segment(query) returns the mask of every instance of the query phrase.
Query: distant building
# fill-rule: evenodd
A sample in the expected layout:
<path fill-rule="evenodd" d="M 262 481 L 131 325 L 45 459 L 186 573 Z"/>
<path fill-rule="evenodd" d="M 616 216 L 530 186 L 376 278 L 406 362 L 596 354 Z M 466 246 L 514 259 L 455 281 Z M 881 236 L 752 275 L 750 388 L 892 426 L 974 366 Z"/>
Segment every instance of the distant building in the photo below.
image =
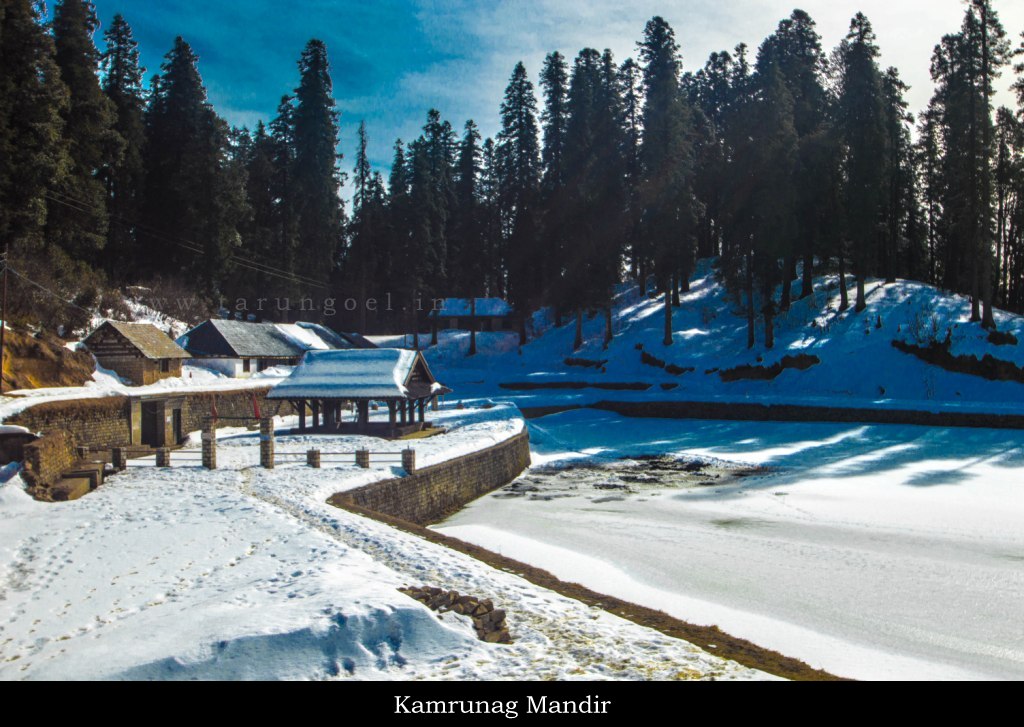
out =
<path fill-rule="evenodd" d="M 335 433 L 361 433 L 394 438 L 426 427 L 425 410 L 427 405 L 450 390 L 437 382 L 421 353 L 403 349 L 381 349 L 369 350 L 352 349 L 332 351 L 311 351 L 289 377 L 272 388 L 267 399 L 288 400 L 300 413 L 299 430 Z M 369 416 L 371 402 L 381 402 L 387 406 L 389 420 L 370 423 Z M 346 420 L 346 410 L 350 404 L 355 404 L 355 416 Z M 311 420 L 307 422 L 307 411 L 311 413 Z"/>
<path fill-rule="evenodd" d="M 372 343 L 357 334 L 339 333 L 319 324 L 303 322 L 289 324 L 242 322 L 244 321 L 211 319 L 195 327 L 179 337 L 178 342 L 198 364 L 233 377 L 244 378 L 274 366 L 296 366 L 307 351 L 319 351 L 376 347 Z"/>
<path fill-rule="evenodd" d="M 455 329 L 483 331 L 513 330 L 516 326 L 513 307 L 501 298 L 443 298 L 439 307 L 431 311 L 429 315 L 436 329 Z"/>
<path fill-rule="evenodd" d="M 108 320 L 95 329 L 83 342 L 102 367 L 112 370 L 119 376 L 135 385 L 147 385 L 164 378 L 181 376 L 182 361 L 190 357 L 189 353 L 179 346 L 166 334 L 154 325 L 147 323 L 130 323 Z"/>

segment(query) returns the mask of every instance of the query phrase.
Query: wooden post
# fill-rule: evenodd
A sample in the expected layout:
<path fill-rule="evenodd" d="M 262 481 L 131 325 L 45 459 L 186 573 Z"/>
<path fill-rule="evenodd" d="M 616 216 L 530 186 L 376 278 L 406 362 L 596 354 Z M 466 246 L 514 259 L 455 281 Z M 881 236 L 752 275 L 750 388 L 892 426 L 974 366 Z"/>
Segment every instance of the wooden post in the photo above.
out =
<path fill-rule="evenodd" d="M 405 400 L 400 400 L 398 404 L 400 416 L 400 423 L 404 425 L 407 423 L 407 406 L 408 402 Z"/>
<path fill-rule="evenodd" d="M 396 410 L 397 404 L 395 401 L 389 400 L 387 404 L 389 415 L 389 426 L 393 428 L 396 423 Z"/>
<path fill-rule="evenodd" d="M 305 400 L 301 400 L 303 401 L 298 402 L 299 414 L 299 428 L 300 432 L 305 432 L 306 428 L 306 404 Z"/>
<path fill-rule="evenodd" d="M 363 468 L 369 468 L 370 464 L 370 454 L 368 450 L 362 449 L 356 450 L 355 454 L 356 466 Z"/>
<path fill-rule="evenodd" d="M 307 465 L 313 468 L 321 468 L 321 453 L 319 449 L 311 449 L 307 451 Z"/>
<path fill-rule="evenodd" d="M 274 434 L 273 419 L 264 418 L 260 420 L 260 465 L 267 469 L 274 469 Z"/>
<path fill-rule="evenodd" d="M 421 399 L 418 402 L 418 411 L 419 423 L 423 424 L 425 420 L 425 400 Z"/>

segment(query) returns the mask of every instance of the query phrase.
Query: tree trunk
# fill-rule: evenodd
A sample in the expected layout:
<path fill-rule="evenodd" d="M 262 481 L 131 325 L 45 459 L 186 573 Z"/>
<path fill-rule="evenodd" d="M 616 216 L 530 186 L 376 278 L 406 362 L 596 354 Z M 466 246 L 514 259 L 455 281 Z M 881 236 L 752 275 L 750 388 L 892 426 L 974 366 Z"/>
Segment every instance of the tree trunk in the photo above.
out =
<path fill-rule="evenodd" d="M 843 253 L 840 251 L 839 258 L 839 280 L 841 297 L 841 301 L 839 309 L 841 311 L 847 310 L 849 306 L 849 299 L 846 281 L 845 262 Z"/>
<path fill-rule="evenodd" d="M 583 341 L 582 326 L 583 313 L 581 308 L 577 308 L 576 315 L 575 337 L 574 339 L 573 350 L 578 351 L 582 346 Z"/>
<path fill-rule="evenodd" d="M 784 276 L 780 306 L 780 311 L 787 311 L 790 309 L 791 301 L 792 281 L 795 277 L 795 257 L 791 256 L 787 256 L 784 260 L 783 265 L 783 276 Z"/>
<path fill-rule="evenodd" d="M 679 277 L 678 272 L 672 279 L 671 285 L 672 295 L 672 305 L 679 308 L 680 304 Z"/>
<path fill-rule="evenodd" d="M 471 299 L 471 310 L 470 333 L 470 344 L 468 354 L 470 356 L 477 354 L 476 339 L 476 327 L 477 323 L 476 318 L 476 314 L 475 297 Z"/>
<path fill-rule="evenodd" d="M 604 308 L 605 318 L 605 331 L 604 346 L 606 349 L 613 339 L 613 327 L 612 310 L 610 304 Z"/>
<path fill-rule="evenodd" d="M 748 252 L 746 256 L 746 283 L 747 305 L 747 324 L 748 340 L 747 345 L 748 349 L 752 349 L 755 345 L 755 311 L 753 291 L 753 277 L 752 254 Z"/>
<path fill-rule="evenodd" d="M 432 321 L 431 326 L 431 346 L 436 346 L 438 343 L 438 324 L 436 316 Z"/>
<path fill-rule="evenodd" d="M 664 332 L 663 345 L 667 346 L 672 345 L 673 340 L 672 335 L 672 314 L 671 291 L 673 286 L 670 280 L 666 287 L 664 295 Z"/>
<path fill-rule="evenodd" d="M 774 345 L 774 328 L 773 323 L 774 307 L 774 303 L 771 297 L 771 289 L 766 286 L 765 293 L 765 300 L 763 310 L 763 314 L 765 330 L 765 345 L 766 349 L 772 349 Z"/>
<path fill-rule="evenodd" d="M 519 315 L 519 330 L 520 346 L 526 345 L 527 341 L 526 317 L 525 313 Z"/>
<path fill-rule="evenodd" d="M 856 299 L 855 312 L 862 312 L 866 307 L 865 284 L 863 271 L 857 273 L 856 278 Z"/>
<path fill-rule="evenodd" d="M 805 254 L 803 258 L 803 263 L 801 293 L 799 299 L 803 299 L 813 295 L 813 254 Z"/>

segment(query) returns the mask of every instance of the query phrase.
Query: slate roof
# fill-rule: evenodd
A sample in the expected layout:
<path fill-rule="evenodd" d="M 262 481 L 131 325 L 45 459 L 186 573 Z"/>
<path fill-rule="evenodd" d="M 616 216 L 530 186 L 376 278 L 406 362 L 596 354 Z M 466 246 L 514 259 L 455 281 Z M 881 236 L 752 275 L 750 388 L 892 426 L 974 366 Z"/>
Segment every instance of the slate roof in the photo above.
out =
<path fill-rule="evenodd" d="M 302 355 L 307 349 L 301 347 L 281 331 L 272 323 L 255 323 L 231 320 L 211 319 L 190 330 L 178 339 L 178 343 L 192 355 L 198 357 L 245 357 L 288 358 Z"/>
<path fill-rule="evenodd" d="M 342 350 L 309 352 L 288 378 L 274 386 L 267 396 L 273 399 L 374 399 L 419 398 L 448 390 L 436 382 L 420 352 L 401 349 L 348 349 Z M 421 365 L 425 381 L 409 382 L 417 365 Z"/>
<path fill-rule="evenodd" d="M 471 315 L 471 298 L 444 298 L 440 308 L 430 313 L 439 318 L 466 317 Z M 508 302 L 500 298 L 476 298 L 475 315 L 479 317 L 484 316 L 505 316 L 513 313 L 513 308 Z"/>
<path fill-rule="evenodd" d="M 177 344 L 165 333 L 151 323 L 131 323 L 111 320 L 107 320 L 89 335 L 84 341 L 87 346 L 90 338 L 106 325 L 113 328 L 146 358 L 152 360 L 189 358 L 190 354 Z"/>

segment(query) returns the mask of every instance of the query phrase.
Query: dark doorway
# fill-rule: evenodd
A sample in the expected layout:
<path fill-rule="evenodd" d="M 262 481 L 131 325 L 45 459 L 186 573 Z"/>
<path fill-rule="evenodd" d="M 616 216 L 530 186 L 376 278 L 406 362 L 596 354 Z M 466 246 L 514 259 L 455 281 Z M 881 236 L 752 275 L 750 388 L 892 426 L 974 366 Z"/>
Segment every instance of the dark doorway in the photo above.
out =
<path fill-rule="evenodd" d="M 141 444 L 153 447 L 160 447 L 164 444 L 160 439 L 161 428 L 160 426 L 163 413 L 162 402 L 142 402 L 141 409 Z"/>
<path fill-rule="evenodd" d="M 173 440 L 174 444 L 179 444 L 183 441 L 182 426 L 182 414 L 181 409 L 172 409 L 172 430 L 174 439 Z"/>

